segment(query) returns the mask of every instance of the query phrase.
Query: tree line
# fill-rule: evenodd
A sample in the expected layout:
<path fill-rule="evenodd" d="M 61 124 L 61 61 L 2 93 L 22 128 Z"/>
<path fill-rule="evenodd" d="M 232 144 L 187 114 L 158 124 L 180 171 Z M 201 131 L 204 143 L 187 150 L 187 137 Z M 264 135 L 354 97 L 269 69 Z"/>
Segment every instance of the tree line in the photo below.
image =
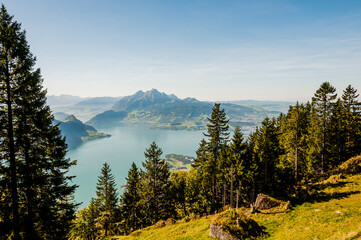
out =
<path fill-rule="evenodd" d="M 265 118 L 259 127 L 246 138 L 239 127 L 235 128 L 231 137 L 227 117 L 219 102 L 214 105 L 203 141 L 199 144 L 192 170 L 171 173 L 165 161 L 161 159 L 162 150 L 153 142 L 145 153 L 145 161 L 140 169 L 133 163 L 128 173 L 127 182 L 119 199 L 116 186 L 109 165 L 105 163 L 97 185 L 97 197 L 91 201 L 90 205 L 80 210 L 71 231 L 71 239 L 94 239 L 101 236 L 120 234 L 128 234 L 133 231 L 170 218 L 177 219 L 214 213 L 225 207 L 235 208 L 252 206 L 258 193 L 265 193 L 278 198 L 301 198 L 301 186 L 325 176 L 336 167 L 351 157 L 361 153 L 361 107 L 356 89 L 349 85 L 343 92 L 341 97 L 337 99 L 336 90 L 329 82 L 323 82 L 310 102 L 290 106 L 287 114 L 281 114 L 276 118 Z"/>
<path fill-rule="evenodd" d="M 97 182 L 96 196 L 87 207 L 80 209 L 75 217 L 77 204 L 72 197 L 77 186 L 71 183 L 73 177 L 68 174 L 69 168 L 77 162 L 66 158 L 67 147 L 57 125 L 52 124 L 54 119 L 50 109 L 46 104 L 46 90 L 43 89 L 40 69 L 35 68 L 36 59 L 31 52 L 20 24 L 12 19 L 2 4 L 0 12 L 0 226 L 0 239 L 92 239 L 117 234 L 128 234 L 133 231 L 170 218 L 177 219 L 214 213 L 227 206 L 234 207 L 249 206 L 253 204 L 258 193 L 266 193 L 276 197 L 299 197 L 301 193 L 301 186 L 325 176 L 337 166 L 349 158 L 361 152 L 361 108 L 356 89 L 349 85 L 337 99 L 336 90 L 329 82 L 323 82 L 310 102 L 290 106 L 287 114 L 281 114 L 276 118 L 265 118 L 260 126 L 246 138 L 238 126 L 231 135 L 226 114 L 219 103 L 214 104 L 204 139 L 200 142 L 192 169 L 187 172 L 182 171 L 171 173 L 167 164 L 161 157 L 163 151 L 153 142 L 145 152 L 145 160 L 141 167 L 132 164 L 123 193 L 120 196 L 109 164 L 104 164 Z"/>

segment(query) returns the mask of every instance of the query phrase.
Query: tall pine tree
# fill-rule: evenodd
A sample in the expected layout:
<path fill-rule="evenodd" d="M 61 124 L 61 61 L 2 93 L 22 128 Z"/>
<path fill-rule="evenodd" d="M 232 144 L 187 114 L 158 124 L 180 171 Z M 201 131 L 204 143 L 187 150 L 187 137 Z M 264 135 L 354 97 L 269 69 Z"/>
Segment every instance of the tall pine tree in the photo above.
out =
<path fill-rule="evenodd" d="M 154 141 L 147 150 L 146 148 L 145 155 L 146 159 L 143 164 L 144 172 L 142 176 L 142 197 L 145 201 L 145 205 L 146 209 L 145 211 L 147 224 L 154 224 L 159 220 L 168 218 L 169 215 L 173 212 L 172 207 L 170 204 L 170 199 L 168 194 L 170 189 L 169 183 L 170 171 L 168 166 L 165 160 L 161 159 L 162 151 Z"/>
<path fill-rule="evenodd" d="M 219 207 L 218 200 L 218 194 L 219 192 L 217 188 L 217 177 L 216 179 L 218 173 L 217 168 L 217 160 L 219 160 L 219 156 L 223 145 L 227 143 L 229 136 L 229 131 L 228 120 L 226 116 L 225 110 L 220 108 L 220 103 L 215 103 L 214 107 L 213 105 L 211 116 L 208 119 L 209 123 L 207 125 L 207 134 L 203 134 L 208 138 L 208 142 L 209 164 L 208 164 L 210 172 L 211 178 L 212 205 L 211 211 L 215 211 Z"/>
<path fill-rule="evenodd" d="M 142 211 L 140 203 L 140 178 L 139 171 L 135 163 L 133 162 L 130 169 L 128 173 L 128 177 L 126 178 L 127 182 L 125 186 L 124 192 L 121 197 L 121 209 L 122 217 L 124 220 L 124 226 L 127 232 L 131 232 L 141 227 L 142 220 L 143 216 L 142 215 Z"/>
<path fill-rule="evenodd" d="M 101 214 L 99 221 L 104 231 L 104 235 L 107 236 L 110 234 L 115 234 L 112 231 L 114 226 L 113 226 L 116 221 L 116 219 L 118 212 L 118 194 L 116 188 L 115 180 L 110 168 L 109 164 L 105 163 L 104 164 L 101 170 L 101 174 L 98 178 L 98 182 L 96 188 L 97 201 L 98 201 Z"/>
<path fill-rule="evenodd" d="M 332 114 L 333 108 L 333 101 L 337 98 L 336 89 L 328 82 L 324 82 L 316 92 L 312 100 L 312 106 L 316 115 L 311 124 L 319 126 L 313 130 L 313 134 L 315 134 L 317 140 L 320 144 L 320 150 L 319 154 L 320 160 L 320 168 L 322 175 L 327 168 L 328 162 L 328 153 L 330 138 L 329 132 L 328 132 L 330 120 Z"/>
<path fill-rule="evenodd" d="M 66 158 L 66 145 L 57 126 L 52 125 L 53 117 L 49 108 L 46 104 L 46 92 L 42 87 L 42 80 L 39 68 L 34 70 L 35 58 L 31 53 L 25 37 L 25 32 L 21 30 L 21 26 L 7 12 L 3 5 L 0 14 L 0 120 L 4 130 L 0 131 L 0 149 L 2 158 L 1 167 L 1 187 L 5 193 L 5 197 L 1 199 L 1 205 L 12 208 L 10 216 L 0 219 L 2 221 L 12 223 L 12 234 L 14 239 L 65 239 L 75 214 L 74 210 L 76 205 L 72 199 L 76 186 L 70 184 L 71 177 L 67 174 L 69 167 L 75 163 Z M 10 213 L 9 209 L 3 210 Z"/>

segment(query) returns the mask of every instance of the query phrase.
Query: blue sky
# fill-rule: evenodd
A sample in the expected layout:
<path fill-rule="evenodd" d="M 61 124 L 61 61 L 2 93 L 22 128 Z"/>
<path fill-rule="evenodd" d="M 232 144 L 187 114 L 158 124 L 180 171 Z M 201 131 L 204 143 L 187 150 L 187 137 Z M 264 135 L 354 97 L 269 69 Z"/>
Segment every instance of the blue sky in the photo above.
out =
<path fill-rule="evenodd" d="M 328 81 L 337 88 L 339 94 L 349 83 L 361 91 L 361 1 L 304 0 L 294 1 L 244 1 L 184 0 L 180 1 L 92 0 L 31 0 L 7 0 L 2 2 L 8 10 L 27 32 L 27 38 L 33 53 L 37 58 L 37 66 L 41 68 L 45 86 L 51 95 L 68 94 L 86 97 L 91 96 L 122 96 L 132 94 L 138 90 L 147 90 L 154 88 L 167 93 L 173 93 L 182 98 L 195 97 L 201 100 L 233 100 L 248 99 L 271 100 L 309 100 L 322 82 Z"/>

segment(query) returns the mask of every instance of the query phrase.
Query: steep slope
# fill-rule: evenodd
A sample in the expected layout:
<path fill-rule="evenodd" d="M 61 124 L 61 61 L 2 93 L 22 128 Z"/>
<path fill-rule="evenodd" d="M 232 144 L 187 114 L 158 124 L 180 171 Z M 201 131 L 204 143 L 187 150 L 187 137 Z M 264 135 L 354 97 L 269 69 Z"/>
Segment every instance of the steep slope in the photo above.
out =
<path fill-rule="evenodd" d="M 73 115 L 69 115 L 64 121 L 54 121 L 55 124 L 59 123 L 59 129 L 60 129 L 63 136 L 65 136 L 67 145 L 68 144 L 68 149 L 73 149 L 79 146 L 82 142 L 94 139 L 102 138 L 106 137 L 110 137 L 110 135 L 98 132 L 97 131 L 94 127 L 87 125 L 84 124 Z"/>
<path fill-rule="evenodd" d="M 272 239 L 284 240 L 293 239 L 297 240 L 314 239 L 322 239 L 345 240 L 360 239 L 361 235 L 361 209 L 360 205 L 361 195 L 361 174 L 352 175 L 333 183 L 327 182 L 318 184 L 311 198 L 306 202 L 294 205 L 290 210 L 283 212 L 278 212 L 258 213 L 251 217 L 263 227 L 266 235 L 260 239 Z M 116 237 L 122 240 L 140 240 L 145 239 L 149 240 L 164 239 L 170 240 L 183 239 L 215 239 L 208 236 L 211 217 L 192 220 L 188 222 L 181 221 L 174 224 L 159 228 L 152 226 L 135 232 L 129 236 Z"/>

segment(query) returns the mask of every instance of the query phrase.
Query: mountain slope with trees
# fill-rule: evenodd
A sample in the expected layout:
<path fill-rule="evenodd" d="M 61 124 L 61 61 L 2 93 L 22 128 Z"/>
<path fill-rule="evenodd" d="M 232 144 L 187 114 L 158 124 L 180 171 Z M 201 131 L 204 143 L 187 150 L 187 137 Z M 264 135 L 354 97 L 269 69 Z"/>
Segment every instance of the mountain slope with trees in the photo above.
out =
<path fill-rule="evenodd" d="M 68 149 L 74 149 L 82 144 L 83 142 L 95 139 L 105 138 L 111 136 L 108 134 L 102 133 L 97 131 L 94 127 L 84 124 L 73 115 L 71 115 L 66 117 L 63 121 L 59 121 L 55 120 L 53 124 L 58 124 L 59 129 L 60 129 L 63 136 L 65 137 L 66 143 L 68 145 Z"/>
<path fill-rule="evenodd" d="M 199 101 L 193 98 L 180 99 L 173 94 L 169 95 L 162 93 L 155 89 L 145 92 L 139 91 L 133 95 L 121 98 L 110 110 L 97 115 L 86 123 L 95 126 L 103 126 L 111 124 L 116 125 L 120 122 L 143 123 L 157 124 L 153 127 L 160 128 L 179 129 L 180 124 L 192 125 L 193 124 L 200 126 L 204 129 L 207 121 L 207 117 L 211 114 L 213 104 L 209 102 L 205 102 Z M 249 107 L 229 103 L 225 103 L 223 106 L 227 112 L 230 119 L 230 124 L 235 125 L 240 124 L 245 127 L 250 126 L 254 127 L 261 122 L 262 119 L 267 116 L 272 116 L 280 113 L 265 110 L 261 108 Z M 187 125 L 181 128 L 186 129 Z M 198 129 L 201 127 L 197 127 L 193 129 Z"/>
<path fill-rule="evenodd" d="M 250 208 L 249 212 L 254 213 L 257 209 L 255 204 L 257 195 L 261 193 L 279 199 L 291 200 L 292 204 L 307 201 L 311 201 L 321 182 L 330 177 L 326 182 L 331 182 L 341 176 L 332 174 L 339 173 L 341 164 L 345 164 L 348 157 L 361 154 L 361 108 L 356 89 L 348 85 L 341 97 L 337 99 L 334 87 L 326 81 L 317 89 L 311 103 L 291 105 L 287 114 L 281 114 L 276 118 L 264 118 L 260 126 L 245 139 L 240 128 L 238 126 L 230 137 L 228 113 L 219 103 L 214 104 L 211 114 L 208 118 L 207 130 L 204 134 L 205 138 L 201 141 L 190 171 L 179 171 L 171 173 L 165 161 L 159 159 L 162 152 L 156 144 L 152 143 L 145 153 L 146 160 L 143 164 L 144 170 L 133 166 L 127 179 L 134 201 L 121 201 L 118 206 L 121 213 L 123 208 L 125 214 L 130 208 L 134 212 L 137 208 L 137 224 L 131 224 L 120 214 L 117 227 L 112 231 L 117 231 L 121 234 L 126 234 L 139 228 L 152 225 L 160 227 L 177 219 L 186 219 L 191 216 L 210 215 L 228 208 Z M 157 105 L 168 97 L 162 94 Z M 360 172 L 359 162 L 353 168 Z M 136 185 L 139 191 L 134 191 Z M 132 196 L 127 193 L 126 198 Z M 97 234 L 102 235 L 101 230 Z M 138 174 L 133 172 L 137 170 Z"/>

